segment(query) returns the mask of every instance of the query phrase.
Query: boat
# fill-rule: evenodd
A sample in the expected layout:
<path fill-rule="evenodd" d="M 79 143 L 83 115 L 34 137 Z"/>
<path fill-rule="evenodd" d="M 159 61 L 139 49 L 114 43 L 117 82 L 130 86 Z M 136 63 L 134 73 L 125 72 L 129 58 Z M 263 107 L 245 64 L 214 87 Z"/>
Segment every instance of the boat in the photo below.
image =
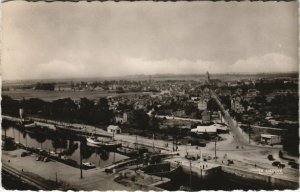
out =
<path fill-rule="evenodd" d="M 33 120 L 27 119 L 23 119 L 25 120 L 21 121 L 21 125 L 27 128 L 34 127 L 36 126 L 36 124 Z"/>
<path fill-rule="evenodd" d="M 106 141 L 100 140 L 96 137 L 92 136 L 91 137 L 87 137 L 86 140 L 87 140 L 87 144 L 88 146 L 97 147 L 120 147 L 121 145 L 121 144 L 114 141 Z"/>
<path fill-rule="evenodd" d="M 97 168 L 96 167 L 96 165 L 90 162 L 86 162 L 82 163 L 83 167 L 87 169 Z"/>

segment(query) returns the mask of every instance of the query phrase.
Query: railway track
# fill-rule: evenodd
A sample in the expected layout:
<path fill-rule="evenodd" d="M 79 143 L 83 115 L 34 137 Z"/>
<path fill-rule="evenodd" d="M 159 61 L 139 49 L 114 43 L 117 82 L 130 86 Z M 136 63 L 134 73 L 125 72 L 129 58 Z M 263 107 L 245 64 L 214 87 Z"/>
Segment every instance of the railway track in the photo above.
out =
<path fill-rule="evenodd" d="M 24 174 L 23 175 L 21 171 L 18 171 L 2 163 L 2 170 L 5 171 L 10 174 L 14 176 L 19 178 L 25 182 L 41 190 L 52 190 L 54 189 L 32 178 L 31 177 Z"/>

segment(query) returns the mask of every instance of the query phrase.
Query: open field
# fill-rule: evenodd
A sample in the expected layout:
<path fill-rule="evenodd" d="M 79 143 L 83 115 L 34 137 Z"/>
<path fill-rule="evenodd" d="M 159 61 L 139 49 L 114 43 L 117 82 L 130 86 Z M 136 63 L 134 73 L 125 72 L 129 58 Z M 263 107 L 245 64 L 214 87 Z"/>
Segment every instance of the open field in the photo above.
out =
<path fill-rule="evenodd" d="M 20 100 L 24 98 L 24 99 L 35 98 L 39 98 L 46 101 L 51 101 L 59 99 L 67 98 L 69 97 L 74 100 L 78 100 L 85 97 L 89 99 L 98 99 L 102 97 L 113 96 L 135 95 L 148 94 L 150 93 L 148 92 L 135 92 L 117 93 L 113 93 L 105 91 L 75 91 L 77 92 L 71 91 L 47 91 L 41 90 L 23 89 L 19 89 L 21 90 L 9 91 L 3 91 L 1 95 L 5 95 L 9 96 L 14 99 Z"/>

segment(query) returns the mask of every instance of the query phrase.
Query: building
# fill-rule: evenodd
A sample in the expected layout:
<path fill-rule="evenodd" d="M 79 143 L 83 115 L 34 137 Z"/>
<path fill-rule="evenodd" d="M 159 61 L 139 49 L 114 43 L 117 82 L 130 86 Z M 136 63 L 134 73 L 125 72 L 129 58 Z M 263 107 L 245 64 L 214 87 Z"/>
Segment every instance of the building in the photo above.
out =
<path fill-rule="evenodd" d="M 237 113 L 243 113 L 245 110 L 244 106 L 241 104 L 242 100 L 241 97 L 237 96 L 233 96 L 235 97 L 232 97 L 231 102 L 231 110 L 232 110 Z"/>
<path fill-rule="evenodd" d="M 191 130 L 191 132 L 199 134 L 206 133 L 212 134 L 221 133 L 228 133 L 229 130 L 227 126 L 223 124 L 212 124 L 214 125 L 204 126 L 197 126 L 197 128 Z"/>
<path fill-rule="evenodd" d="M 281 136 L 275 135 L 265 134 L 261 134 L 261 142 L 267 144 L 271 145 L 276 144 L 277 144 L 281 143 Z"/>
<path fill-rule="evenodd" d="M 200 99 L 197 106 L 200 111 L 207 110 L 207 102 L 206 102 L 202 99 Z"/>
<path fill-rule="evenodd" d="M 208 102 L 211 98 L 210 93 L 210 89 L 207 87 L 205 87 L 202 93 L 203 93 L 203 97 L 205 102 Z"/>
<path fill-rule="evenodd" d="M 213 125 L 209 125 L 211 126 L 197 126 L 197 128 L 193 129 L 191 129 L 191 132 L 201 134 L 205 133 L 209 133 L 212 134 L 217 133 L 217 127 Z"/>
<path fill-rule="evenodd" d="M 202 122 L 203 124 L 207 124 L 211 123 L 211 121 L 210 112 L 206 110 L 201 113 L 202 118 Z"/>
<path fill-rule="evenodd" d="M 121 134 L 121 128 L 118 126 L 113 125 L 109 125 L 107 128 L 107 132 L 110 133 Z"/>

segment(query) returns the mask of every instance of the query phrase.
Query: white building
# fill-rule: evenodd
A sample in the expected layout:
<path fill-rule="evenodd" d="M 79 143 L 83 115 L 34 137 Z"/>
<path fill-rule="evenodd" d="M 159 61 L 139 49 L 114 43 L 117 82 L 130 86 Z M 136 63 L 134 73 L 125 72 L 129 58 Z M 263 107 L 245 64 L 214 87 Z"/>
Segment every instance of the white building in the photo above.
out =
<path fill-rule="evenodd" d="M 281 136 L 268 134 L 261 134 L 261 142 L 264 143 L 271 145 L 273 144 L 277 144 L 281 143 Z"/>
<path fill-rule="evenodd" d="M 121 128 L 119 126 L 113 125 L 109 125 L 107 128 L 107 132 L 110 133 L 121 134 Z"/>
<path fill-rule="evenodd" d="M 218 132 L 216 131 L 221 131 L 226 132 L 228 130 L 227 126 L 220 124 L 212 124 L 214 125 L 204 126 L 197 126 L 197 128 L 193 129 L 191 129 L 191 132 L 200 134 L 205 133 L 209 133 L 213 134 Z"/>

